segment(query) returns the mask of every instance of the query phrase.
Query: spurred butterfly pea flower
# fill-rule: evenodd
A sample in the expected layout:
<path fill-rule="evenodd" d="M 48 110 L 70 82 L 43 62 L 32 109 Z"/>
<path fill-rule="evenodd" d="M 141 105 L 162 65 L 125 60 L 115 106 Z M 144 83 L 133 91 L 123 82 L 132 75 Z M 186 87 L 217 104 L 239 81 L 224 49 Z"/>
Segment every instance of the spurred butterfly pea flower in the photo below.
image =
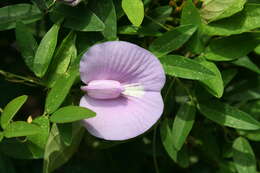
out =
<path fill-rule="evenodd" d="M 80 72 L 81 80 L 87 85 L 80 88 L 87 93 L 80 99 L 80 106 L 85 107 L 92 110 L 97 113 L 95 117 L 83 120 L 83 124 L 92 135 L 108 140 L 126 140 L 137 136 L 145 132 L 154 125 L 161 115 L 163 111 L 163 100 L 160 92 L 165 82 L 165 74 L 159 60 L 150 52 L 132 43 L 121 41 L 110 41 L 92 46 L 83 56 L 80 65 Z"/>

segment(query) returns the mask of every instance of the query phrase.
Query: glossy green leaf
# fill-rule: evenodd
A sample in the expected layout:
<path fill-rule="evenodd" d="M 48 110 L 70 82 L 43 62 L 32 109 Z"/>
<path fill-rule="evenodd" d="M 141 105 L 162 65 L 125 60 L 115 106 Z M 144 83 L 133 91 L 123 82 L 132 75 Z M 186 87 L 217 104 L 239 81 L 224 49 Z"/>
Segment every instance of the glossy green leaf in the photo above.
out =
<path fill-rule="evenodd" d="M 197 27 L 193 25 L 184 25 L 186 26 L 181 26 L 177 27 L 174 29 L 165 33 L 161 36 L 152 42 L 149 47 L 150 51 L 154 53 L 157 57 L 160 57 L 169 53 L 181 47 L 192 35 L 195 31 L 196 31 Z"/>
<path fill-rule="evenodd" d="M 160 129 L 161 140 L 164 147 L 166 151 L 172 160 L 177 163 L 182 167 L 187 167 L 189 164 L 186 147 L 184 147 L 179 151 L 176 150 L 173 143 L 174 137 L 173 139 L 172 131 L 170 128 L 169 124 L 169 120 L 168 119 L 164 119 L 161 124 Z"/>
<path fill-rule="evenodd" d="M 94 13 L 104 22 L 105 26 L 104 30 L 102 32 L 105 38 L 109 39 L 107 40 L 112 40 L 116 39 L 117 35 L 117 20 L 116 13 L 114 5 L 113 0 L 101 0 L 97 1 L 90 1 L 88 4 Z"/>
<path fill-rule="evenodd" d="M 11 123 L 5 128 L 4 135 L 4 136 L 8 138 L 15 137 L 27 136 L 36 134 L 41 132 L 41 127 L 37 125 L 28 123 L 23 121 L 16 121 Z"/>
<path fill-rule="evenodd" d="M 251 3 L 247 3 L 244 8 L 243 11 L 236 14 L 228 18 L 213 22 L 208 25 L 203 25 L 203 32 L 209 35 L 219 35 L 226 36 L 234 34 L 238 34 L 252 30 L 260 27 L 260 4 Z"/>
<path fill-rule="evenodd" d="M 0 132 L 0 143 L 2 141 L 4 137 L 4 133 L 2 132 Z"/>
<path fill-rule="evenodd" d="M 225 70 L 222 70 L 221 73 L 222 79 L 223 81 L 223 85 L 226 86 L 227 86 L 232 79 L 237 75 L 238 71 L 235 69 L 229 69 Z"/>
<path fill-rule="evenodd" d="M 200 26 L 201 24 L 201 19 L 200 14 L 198 10 L 195 6 L 191 0 L 189 0 L 185 2 L 181 15 L 181 25 L 191 25 L 191 24 L 196 26 Z"/>
<path fill-rule="evenodd" d="M 212 71 L 197 62 L 197 61 L 187 58 L 177 55 L 168 55 L 161 58 L 160 59 L 160 60 L 167 75 L 173 76 L 187 79 L 198 80 L 208 79 L 214 77 L 215 75 Z"/>
<path fill-rule="evenodd" d="M 239 58 L 236 60 L 232 62 L 234 64 L 238 66 L 244 67 L 250 70 L 259 74 L 260 74 L 260 68 L 250 60 L 248 56 L 244 56 L 244 57 Z"/>
<path fill-rule="evenodd" d="M 215 76 L 211 78 L 203 80 L 200 80 L 200 81 L 207 90 L 214 96 L 218 98 L 222 97 L 224 90 L 224 86 L 221 74 L 219 70 L 216 65 L 212 62 L 211 62 L 204 60 L 199 60 L 199 63 L 209 69 L 216 74 L 215 75 Z"/>
<path fill-rule="evenodd" d="M 51 115 L 50 120 L 51 122 L 58 123 L 67 123 L 84 119 L 94 117 L 95 115 L 96 114 L 92 111 L 86 108 L 81 107 L 77 106 L 67 106 L 59 109 Z"/>
<path fill-rule="evenodd" d="M 71 62 L 72 61 L 76 58 L 77 54 L 77 50 L 75 44 L 76 37 L 75 33 L 71 32 L 64 38 L 64 39 L 60 45 L 55 53 L 52 61 L 49 67 L 48 71 L 48 75 L 46 75 L 46 79 L 45 79 L 47 82 L 49 87 L 53 87 L 54 83 L 55 85 L 56 80 L 59 80 L 60 78 L 64 78 L 66 72 Z"/>
<path fill-rule="evenodd" d="M 6 139 L 1 142 L 0 143 L 0 147 L 1 153 L 3 153 L 7 156 L 17 159 L 38 159 L 43 158 L 43 150 L 35 145 L 29 141 L 23 141 L 17 138 L 8 138 L 10 139 Z"/>
<path fill-rule="evenodd" d="M 253 100 L 260 99 L 260 78 L 258 77 L 256 78 L 250 78 L 242 80 L 241 80 L 238 82 L 234 83 L 231 85 L 230 86 L 230 90 L 225 95 L 225 99 L 233 102 L 236 101 L 241 101 L 246 102 L 250 100 Z"/>
<path fill-rule="evenodd" d="M 61 5 L 56 6 L 52 13 L 52 19 L 55 21 L 57 21 L 65 17 L 63 26 L 67 28 L 68 28 L 79 31 L 103 31 L 105 28 L 105 26 L 101 19 L 94 13 L 90 10 L 88 6 L 81 6 L 81 5 L 74 7 L 68 7 L 70 6 L 59 4 Z"/>
<path fill-rule="evenodd" d="M 36 6 L 29 4 L 22 3 L 20 4 L 11 5 L 0 8 L 0 31 L 2 30 L 6 30 L 10 29 L 15 28 L 16 24 L 16 22 L 21 21 L 26 24 L 28 24 L 36 21 L 42 18 L 42 14 L 39 9 Z"/>
<path fill-rule="evenodd" d="M 16 40 L 20 51 L 28 68 L 32 71 L 33 71 L 33 66 L 34 58 L 36 51 L 38 47 L 38 44 L 35 39 L 33 35 L 23 23 L 19 22 L 16 25 Z"/>
<path fill-rule="evenodd" d="M 205 51 L 205 58 L 216 61 L 229 61 L 242 57 L 246 55 L 250 52 L 254 50 L 254 48 L 258 45 L 259 41 L 257 41 L 253 35 L 249 34 L 244 34 L 240 35 L 237 35 L 228 37 L 224 37 L 219 39 L 213 39 Z"/>
<path fill-rule="evenodd" d="M 50 128 L 50 124 L 49 120 L 47 116 L 42 116 L 38 117 L 32 121 L 32 124 L 34 124 L 40 127 L 40 132 L 37 134 L 28 136 L 27 139 L 33 144 L 40 148 L 44 151 L 45 147 L 46 144 L 48 139 Z"/>
<path fill-rule="evenodd" d="M 256 160 L 255 155 L 249 143 L 246 139 L 242 137 L 237 137 L 239 138 L 236 138 L 233 144 L 233 158 L 235 166 L 238 172 L 239 173 L 257 173 L 256 166 Z"/>
<path fill-rule="evenodd" d="M 78 123 L 73 126 L 72 135 L 72 142 L 69 146 L 65 145 L 65 144 L 58 128 L 56 124 L 53 124 L 47 144 L 45 150 L 44 156 L 43 173 L 49 173 L 56 169 L 68 161 L 71 157 L 76 151 L 79 145 L 84 133 L 85 129 L 81 127 Z"/>
<path fill-rule="evenodd" d="M 54 85 L 49 92 L 46 99 L 45 107 L 45 111 L 50 114 L 52 113 L 59 108 L 68 94 L 75 80 L 78 75 L 78 70 L 73 70 L 60 76 L 60 78 L 56 81 Z"/>
<path fill-rule="evenodd" d="M 195 119 L 196 108 L 190 103 L 184 103 L 179 109 L 174 120 L 172 131 L 173 143 L 174 147 L 179 151 L 182 147 L 185 142 L 185 141 L 191 130 Z"/>
<path fill-rule="evenodd" d="M 36 52 L 33 65 L 34 73 L 35 71 L 36 76 L 41 77 L 43 77 L 47 71 L 49 65 L 51 61 L 56 47 L 59 29 L 60 28 L 60 24 L 54 24 L 51 28 L 45 35 L 42 39 Z"/>
<path fill-rule="evenodd" d="M 122 0 L 122 7 L 129 20 L 130 20 L 132 24 L 136 26 L 140 26 L 143 20 L 144 16 L 144 6 L 142 0 Z"/>
<path fill-rule="evenodd" d="M 247 0 L 212 0 L 207 3 L 204 2 L 200 11 L 202 17 L 209 22 L 217 20 L 231 16 L 236 13 L 242 10 L 246 1 Z"/>
<path fill-rule="evenodd" d="M 256 120 L 250 115 L 236 108 L 224 103 L 222 103 L 218 101 L 209 101 L 207 102 L 200 102 L 199 105 L 199 109 L 202 114 L 207 118 L 221 125 L 231 127 L 238 129 L 251 130 L 255 130 L 260 129 L 260 123 Z"/>
<path fill-rule="evenodd" d="M 6 128 L 9 123 L 10 123 L 12 119 L 18 111 L 26 101 L 28 97 L 29 96 L 23 95 L 21 96 L 20 96 L 14 99 L 5 106 L 7 107 L 5 107 L 1 116 L 1 126 L 4 130 Z"/>

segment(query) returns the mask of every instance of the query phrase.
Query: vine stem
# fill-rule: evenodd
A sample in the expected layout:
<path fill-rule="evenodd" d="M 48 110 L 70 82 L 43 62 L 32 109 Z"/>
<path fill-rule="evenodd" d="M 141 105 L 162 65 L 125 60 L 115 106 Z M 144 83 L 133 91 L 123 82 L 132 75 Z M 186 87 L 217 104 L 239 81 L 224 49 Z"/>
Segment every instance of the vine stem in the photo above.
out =
<path fill-rule="evenodd" d="M 3 77 L 7 78 L 7 80 L 14 82 L 29 82 L 26 84 L 30 85 L 34 84 L 35 85 L 45 86 L 42 83 L 32 78 L 30 78 L 22 76 L 12 73 L 1 70 L 0 71 L 0 75 L 5 76 Z"/>

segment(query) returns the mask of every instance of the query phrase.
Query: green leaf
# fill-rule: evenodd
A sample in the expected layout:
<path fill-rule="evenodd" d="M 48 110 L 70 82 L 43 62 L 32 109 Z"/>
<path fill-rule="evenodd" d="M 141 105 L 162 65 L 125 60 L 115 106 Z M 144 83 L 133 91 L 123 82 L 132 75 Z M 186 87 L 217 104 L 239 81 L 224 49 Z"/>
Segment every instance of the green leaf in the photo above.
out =
<path fill-rule="evenodd" d="M 101 0 L 97 1 L 90 1 L 88 4 L 94 13 L 104 22 L 105 26 L 104 31 L 103 29 L 102 33 L 106 39 L 111 40 L 112 40 L 116 39 L 117 35 L 117 20 L 115 8 L 113 1 L 114 0 Z"/>
<path fill-rule="evenodd" d="M 15 28 L 16 24 L 16 22 L 21 21 L 26 24 L 28 24 L 36 21 L 41 19 L 42 18 L 42 14 L 39 9 L 36 6 L 29 4 L 22 3 L 20 4 L 11 5 L 0 8 L 0 31 L 2 30 L 6 30 Z"/>
<path fill-rule="evenodd" d="M 207 90 L 214 96 L 218 98 L 222 97 L 224 91 L 224 87 L 222 77 L 220 72 L 216 65 L 212 62 L 211 62 L 204 60 L 199 60 L 199 63 L 209 69 L 216 74 L 215 75 L 215 76 L 208 79 L 202 80 L 200 80 L 200 81 Z"/>
<path fill-rule="evenodd" d="M 249 57 L 245 56 L 243 57 L 242 57 L 236 60 L 231 62 L 231 63 L 236 65 L 239 66 L 244 67 L 250 70 L 259 74 L 260 74 L 260 68 L 249 59 Z"/>
<path fill-rule="evenodd" d="M 236 69 L 229 69 L 225 70 L 222 70 L 221 73 L 222 78 L 224 86 L 227 86 L 231 80 L 235 77 L 238 72 Z"/>
<path fill-rule="evenodd" d="M 0 143 L 2 141 L 4 137 L 4 133 L 2 132 L 0 132 Z"/>
<path fill-rule="evenodd" d="M 181 47 L 192 35 L 195 31 L 196 31 L 197 27 L 193 25 L 184 25 L 186 26 L 181 26 L 177 27 L 174 29 L 165 33 L 161 36 L 154 40 L 149 47 L 149 50 L 154 53 L 157 57 L 160 57 L 169 53 Z"/>
<path fill-rule="evenodd" d="M 228 18 L 223 19 L 215 22 L 213 22 L 208 25 L 203 24 L 203 31 L 205 34 L 212 35 L 219 35 L 226 36 L 234 34 L 238 34 L 252 30 L 260 27 L 260 4 L 248 3 L 245 6 L 243 11 L 236 14 Z"/>
<path fill-rule="evenodd" d="M 37 77 L 43 77 L 46 72 L 51 61 L 56 47 L 58 35 L 59 27 L 60 29 L 60 24 L 54 24 L 51 29 L 47 32 L 41 41 L 35 55 L 33 66 L 34 71 Z"/>
<path fill-rule="evenodd" d="M 101 19 L 98 18 L 95 13 L 94 13 L 90 10 L 88 6 L 81 6 L 81 5 L 74 7 L 68 7 L 70 6 L 60 4 L 56 6 L 52 13 L 52 20 L 57 21 L 65 17 L 63 26 L 77 31 L 103 31 L 105 28 L 105 26 Z"/>
<path fill-rule="evenodd" d="M 68 94 L 75 80 L 78 75 L 78 70 L 71 70 L 73 71 L 69 71 L 69 72 L 62 75 L 60 77 L 55 83 L 53 87 L 49 92 L 46 99 L 45 108 L 45 112 L 49 113 L 50 114 L 52 113 L 59 108 Z"/>
<path fill-rule="evenodd" d="M 53 87 L 56 81 L 65 76 L 65 78 L 67 78 L 65 74 L 70 64 L 77 56 L 77 50 L 75 44 L 76 36 L 77 35 L 72 32 L 70 32 L 64 39 L 61 44 L 57 49 L 57 50 L 54 55 L 53 59 L 50 65 L 48 70 L 48 74 L 45 79 L 47 82 L 49 87 Z"/>
<path fill-rule="evenodd" d="M 53 171 L 68 161 L 71 157 L 76 151 L 80 143 L 84 133 L 85 129 L 80 126 L 79 124 L 75 124 L 72 129 L 72 142 L 69 146 L 65 145 L 65 144 L 58 128 L 56 124 L 53 124 L 47 144 L 45 150 L 44 156 L 43 173 L 49 173 Z"/>
<path fill-rule="evenodd" d="M 3 173 L 7 171 L 8 169 L 8 173 L 17 173 L 14 165 L 12 160 L 4 155 L 1 154 L 0 157 L 0 172 L 4 172 Z"/>
<path fill-rule="evenodd" d="M 26 101 L 28 97 L 29 96 L 23 95 L 21 96 L 20 96 L 14 99 L 5 106 L 7 107 L 5 107 L 1 116 L 1 126 L 4 130 L 7 126 L 11 121 L 14 116 Z"/>
<path fill-rule="evenodd" d="M 178 151 L 181 150 L 182 147 L 184 143 L 192 128 L 195 118 L 196 109 L 195 106 L 190 103 L 184 103 L 179 109 L 176 116 L 174 120 L 172 131 L 172 136 L 174 140 L 172 141 L 174 146 Z"/>
<path fill-rule="evenodd" d="M 21 141 L 20 139 L 16 138 L 9 138 L 11 139 L 6 139 L 1 142 L 0 144 L 0 148 L 1 152 L 10 157 L 18 159 L 38 159 L 43 158 L 43 150 L 35 145 L 29 141 Z"/>
<path fill-rule="evenodd" d="M 254 50 L 254 48 L 258 45 L 259 41 L 256 40 L 254 36 L 249 33 L 238 35 L 228 37 L 224 37 L 219 39 L 213 39 L 205 51 L 205 58 L 216 61 L 229 61 L 242 57 L 246 55 L 250 52 Z"/>
<path fill-rule="evenodd" d="M 122 0 L 122 7 L 129 20 L 130 20 L 132 24 L 136 26 L 140 26 L 143 20 L 144 16 L 144 6 L 142 0 Z"/>
<path fill-rule="evenodd" d="M 205 3 L 205 0 L 200 11 L 203 18 L 209 22 L 215 21 L 221 19 L 231 16 L 236 13 L 242 10 L 246 1 L 247 0 L 211 0 L 207 3 Z"/>
<path fill-rule="evenodd" d="M 37 134 L 28 136 L 27 139 L 33 144 L 40 148 L 44 151 L 45 147 L 46 144 L 48 139 L 50 127 L 50 123 L 48 117 L 46 116 L 41 116 L 39 117 L 38 117 L 32 121 L 32 124 L 34 124 L 40 127 L 39 131 L 41 131 Z"/>
<path fill-rule="evenodd" d="M 161 58 L 160 59 L 160 60 L 167 75 L 188 79 L 197 80 L 211 79 L 210 78 L 214 77 L 214 73 L 207 68 L 197 62 L 197 61 L 187 58 L 177 55 L 168 55 Z"/>
<path fill-rule="evenodd" d="M 238 129 L 251 130 L 255 130 L 260 129 L 260 123 L 248 114 L 247 113 L 240 110 L 227 104 L 222 103 L 218 101 L 210 101 L 201 103 L 200 101 L 199 106 L 199 111 L 207 118 L 221 125 L 232 127 Z"/>
<path fill-rule="evenodd" d="M 166 151 L 172 160 L 177 163 L 182 167 L 188 167 L 189 165 L 189 161 L 188 159 L 186 147 L 184 147 L 179 151 L 176 150 L 173 143 L 174 137 L 173 139 L 172 131 L 169 126 L 169 121 L 168 119 L 164 119 L 160 127 L 161 140 Z"/>
<path fill-rule="evenodd" d="M 28 68 L 32 71 L 33 71 L 33 66 L 34 58 L 36 51 L 38 47 L 38 45 L 33 35 L 23 23 L 19 22 L 16 25 L 16 40 L 20 51 Z"/>
<path fill-rule="evenodd" d="M 186 44 L 185 48 L 189 51 L 193 53 L 198 54 L 202 52 L 205 48 L 205 38 L 207 38 L 201 31 L 201 18 L 198 10 L 195 6 L 191 0 L 189 0 L 185 2 L 182 12 L 181 17 L 181 25 L 187 25 L 191 24 L 196 26 L 198 27 L 197 31 L 193 34 Z"/>
<path fill-rule="evenodd" d="M 94 117 L 95 115 L 96 114 L 92 111 L 86 108 L 81 107 L 77 106 L 67 106 L 59 109 L 51 115 L 50 120 L 51 122 L 58 123 L 67 123 L 84 119 Z"/>
<path fill-rule="evenodd" d="M 6 128 L 4 132 L 4 136 L 8 138 L 15 137 L 27 136 L 36 134 L 41 132 L 41 130 L 39 126 L 34 124 L 32 124 L 22 121 L 16 121 L 11 123 L 10 123 Z"/>
<path fill-rule="evenodd" d="M 250 78 L 242 80 L 241 80 L 238 82 L 232 84 L 229 91 L 225 94 L 225 99 L 231 101 L 248 102 L 246 101 L 260 99 L 260 78 L 258 77 L 256 78 Z"/>
<path fill-rule="evenodd" d="M 196 26 L 200 26 L 201 24 L 201 18 L 198 10 L 191 0 L 189 0 L 185 2 L 181 15 L 181 25 L 189 25 L 191 24 Z"/>
<path fill-rule="evenodd" d="M 233 146 L 233 158 L 235 166 L 238 172 L 239 173 L 257 173 L 256 168 L 256 160 L 255 155 L 249 143 L 245 138 L 239 137 L 234 141 Z"/>

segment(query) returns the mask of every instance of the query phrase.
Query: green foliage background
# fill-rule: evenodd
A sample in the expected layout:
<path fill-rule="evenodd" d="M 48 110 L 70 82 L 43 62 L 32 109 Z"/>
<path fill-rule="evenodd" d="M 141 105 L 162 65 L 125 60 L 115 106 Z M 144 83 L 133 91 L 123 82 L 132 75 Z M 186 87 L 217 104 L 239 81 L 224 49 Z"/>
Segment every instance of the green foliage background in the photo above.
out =
<path fill-rule="evenodd" d="M 137 173 L 141 172 L 162 173 L 174 172 L 189 173 L 259 173 L 260 111 L 260 4 L 260 0 L 117 0 L 84 0 L 72 8 L 68 2 L 45 0 L 18 1 L 2 0 L 0 11 L 0 113 L 0 173 L 47 173 L 51 172 L 64 173 L 102 172 L 113 173 Z M 78 64 L 83 53 L 94 44 L 112 40 L 123 40 L 137 44 L 155 54 L 162 63 L 167 75 L 167 82 L 162 92 L 165 104 L 163 116 L 157 124 L 146 133 L 134 139 L 126 141 L 114 142 L 101 140 L 92 136 L 78 124 L 78 120 L 89 118 L 96 115 L 92 111 L 77 106 L 80 98 L 84 93 L 79 89 L 82 84 L 79 79 Z"/>

